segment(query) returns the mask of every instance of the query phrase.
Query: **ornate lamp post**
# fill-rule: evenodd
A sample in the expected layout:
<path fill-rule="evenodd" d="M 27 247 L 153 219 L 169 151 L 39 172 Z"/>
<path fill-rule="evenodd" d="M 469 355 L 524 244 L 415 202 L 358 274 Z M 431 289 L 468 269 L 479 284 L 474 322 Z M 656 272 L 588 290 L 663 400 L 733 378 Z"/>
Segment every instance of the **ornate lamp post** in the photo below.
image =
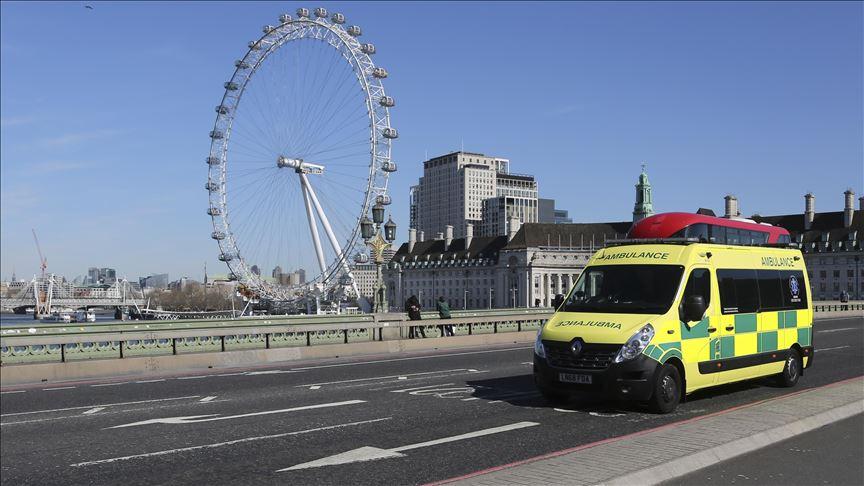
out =
<path fill-rule="evenodd" d="M 366 244 L 370 248 L 376 267 L 377 274 L 373 304 L 373 312 L 387 312 L 386 295 L 386 286 L 383 280 L 382 269 L 384 262 L 384 251 L 392 246 L 392 242 L 396 239 L 396 225 L 390 217 L 385 225 L 383 223 L 384 234 L 382 238 L 381 231 L 385 210 L 383 204 L 377 203 L 372 207 L 372 220 L 365 216 L 361 221 L 361 234 Z"/>

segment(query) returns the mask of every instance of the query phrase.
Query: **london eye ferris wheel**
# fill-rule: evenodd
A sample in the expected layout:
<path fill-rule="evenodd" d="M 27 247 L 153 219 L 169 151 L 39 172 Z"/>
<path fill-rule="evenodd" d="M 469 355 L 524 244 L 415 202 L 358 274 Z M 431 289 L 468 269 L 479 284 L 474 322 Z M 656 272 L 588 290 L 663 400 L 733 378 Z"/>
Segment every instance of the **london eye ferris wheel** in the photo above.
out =
<path fill-rule="evenodd" d="M 235 62 L 235 69 L 225 88 L 212 131 L 206 186 L 213 229 L 211 236 L 219 244 L 219 257 L 242 284 L 263 298 L 286 301 L 300 299 L 312 291 L 325 292 L 339 286 L 353 287 L 350 261 L 367 262 L 359 225 L 373 204 L 389 205 L 388 176 L 397 169 L 391 158 L 391 142 L 399 136 L 391 125 L 389 111 L 396 103 L 386 94 L 382 83 L 388 71 L 373 64 L 374 44 L 360 42 L 361 28 L 347 25 L 344 15 L 317 8 L 313 12 L 301 7 L 294 16 L 282 14 L 277 25 L 265 25 L 262 37 L 249 43 L 247 53 Z M 279 269 L 286 273 L 302 269 L 306 279 L 282 279 Z"/>

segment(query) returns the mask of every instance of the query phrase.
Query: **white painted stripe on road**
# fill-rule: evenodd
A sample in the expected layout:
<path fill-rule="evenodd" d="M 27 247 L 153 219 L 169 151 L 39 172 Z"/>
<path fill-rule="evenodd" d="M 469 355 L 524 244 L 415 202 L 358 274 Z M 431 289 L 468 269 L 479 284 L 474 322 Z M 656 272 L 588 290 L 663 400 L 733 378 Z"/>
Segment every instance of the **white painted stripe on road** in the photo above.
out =
<path fill-rule="evenodd" d="M 218 397 L 215 396 L 209 396 L 202 399 L 198 401 L 200 402 L 209 402 Z"/>
<path fill-rule="evenodd" d="M 837 329 L 828 329 L 815 331 L 818 333 L 827 333 L 845 331 L 853 330 L 857 330 L 860 328 L 841 328 Z"/>
<path fill-rule="evenodd" d="M 200 375 L 196 376 L 177 377 L 178 380 L 185 380 L 198 379 L 207 378 L 212 376 L 214 375 Z"/>
<path fill-rule="evenodd" d="M 63 390 L 74 389 L 77 387 L 73 386 L 69 386 L 65 387 L 60 387 L 48 388 L 42 390 L 44 391 L 54 391 Z"/>
<path fill-rule="evenodd" d="M 438 384 L 419 387 L 408 388 L 390 391 L 393 393 L 403 393 L 430 388 L 453 385 L 455 383 L 450 383 Z"/>
<path fill-rule="evenodd" d="M 353 366 L 394 362 L 415 360 L 439 358 L 445 358 L 455 356 L 460 356 L 480 354 L 504 352 L 528 349 L 533 349 L 533 346 L 525 346 L 523 347 L 508 348 L 496 350 L 488 350 L 467 352 L 453 353 L 437 355 L 421 356 L 389 359 L 369 361 L 354 362 L 315 366 L 292 368 L 292 371 L 297 371 L 321 369 L 336 367 Z"/>
<path fill-rule="evenodd" d="M 340 406 L 366 403 L 366 400 L 350 400 L 346 401 L 302 406 L 283 409 L 266 411 L 227 416 L 221 416 L 217 414 L 175 417 L 171 417 L 152 419 L 109 427 L 105 429 L 111 429 L 145 425 L 160 424 L 183 424 L 227 420 L 282 413 Z"/>
<path fill-rule="evenodd" d="M 249 376 L 264 375 L 279 374 L 294 373 L 294 371 L 288 370 L 267 370 L 263 371 L 256 371 L 246 372 L 245 374 Z"/>
<path fill-rule="evenodd" d="M 92 387 L 100 387 L 117 386 L 132 383 L 130 382 L 119 382 L 115 383 L 97 384 L 95 384 L 89 385 Z"/>
<path fill-rule="evenodd" d="M 339 384 L 346 383 L 353 383 L 365 381 L 379 380 L 399 378 L 401 376 L 409 377 L 412 376 L 421 376 L 439 374 L 450 373 L 464 371 L 471 371 L 476 372 L 476 370 L 462 369 L 451 369 L 449 370 L 445 370 L 426 372 L 407 374 L 372 377 L 347 380 L 343 380 L 330 382 L 325 382 L 297 385 L 294 387 L 307 387 Z"/>
<path fill-rule="evenodd" d="M 144 380 L 134 382 L 137 384 L 141 384 L 154 383 L 167 381 L 164 379 L 155 379 L 153 380 Z"/>
<path fill-rule="evenodd" d="M 24 390 L 13 390 L 15 391 L 10 391 L 0 392 L 0 395 L 7 394 L 23 393 L 26 391 Z"/>
<path fill-rule="evenodd" d="M 107 407 L 95 407 L 90 409 L 83 412 L 82 415 L 90 415 L 96 413 L 105 409 Z"/>
<path fill-rule="evenodd" d="M 481 430 L 444 438 L 404 446 L 390 449 L 389 450 L 393 452 L 398 452 L 436 445 L 468 439 L 515 430 L 523 428 L 536 426 L 541 424 L 534 422 L 519 422 L 513 424 Z"/>
<path fill-rule="evenodd" d="M 193 396 L 188 396 L 138 401 L 91 405 L 65 408 L 44 410 L 35 411 L 0 414 L 0 417 L 45 413 L 49 413 L 73 410 L 89 409 L 96 407 L 103 407 L 149 403 L 197 398 L 201 395 L 195 395 Z"/>
<path fill-rule="evenodd" d="M 228 373 L 212 375 L 212 376 L 219 377 L 238 376 L 245 375 L 248 373 L 246 372 L 239 372 L 237 373 Z"/>
<path fill-rule="evenodd" d="M 70 464 L 71 467 L 78 467 L 109 463 L 139 458 L 152 457 L 203 449 L 208 449 L 268 439 L 279 438 L 347 427 L 368 424 L 392 419 L 392 417 L 381 418 L 322 427 L 290 432 L 271 435 L 250 437 L 222 442 L 161 451 L 92 461 Z"/>
<path fill-rule="evenodd" d="M 833 347 L 827 348 L 823 348 L 815 350 L 815 352 L 823 351 L 827 351 L 841 349 L 848 348 L 852 346 L 846 345 L 844 346 Z"/>

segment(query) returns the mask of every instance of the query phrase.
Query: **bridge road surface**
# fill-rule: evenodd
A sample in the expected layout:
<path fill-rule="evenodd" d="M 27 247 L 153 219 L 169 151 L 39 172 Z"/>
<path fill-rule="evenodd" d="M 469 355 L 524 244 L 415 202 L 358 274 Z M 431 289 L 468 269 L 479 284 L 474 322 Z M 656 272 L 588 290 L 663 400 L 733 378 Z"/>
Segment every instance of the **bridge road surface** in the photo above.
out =
<path fill-rule="evenodd" d="M 436 481 L 678 421 L 864 374 L 864 317 L 818 320 L 815 326 L 815 363 L 794 389 L 777 388 L 761 381 L 730 385 L 694 395 L 672 415 L 652 415 L 639 408 L 579 399 L 558 410 L 548 405 L 533 389 L 531 374 L 532 349 L 528 345 L 393 356 L 375 359 L 303 363 L 145 379 L 69 383 L 5 388 L 0 396 L 0 477 L 3 484 L 191 484 L 214 483 L 263 484 L 417 484 Z"/>

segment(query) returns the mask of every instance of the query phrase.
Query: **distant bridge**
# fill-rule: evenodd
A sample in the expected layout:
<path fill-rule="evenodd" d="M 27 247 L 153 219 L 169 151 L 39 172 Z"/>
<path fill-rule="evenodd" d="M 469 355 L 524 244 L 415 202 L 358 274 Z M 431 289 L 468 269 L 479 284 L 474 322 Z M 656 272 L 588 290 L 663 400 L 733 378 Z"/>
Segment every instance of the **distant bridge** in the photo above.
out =
<path fill-rule="evenodd" d="M 22 312 L 27 308 L 33 308 L 36 315 L 48 315 L 56 308 L 70 308 L 74 309 L 96 307 L 136 307 L 144 305 L 144 298 L 142 292 L 133 288 L 127 280 L 119 280 L 109 287 L 79 287 L 67 282 L 62 282 L 51 275 L 43 278 L 34 278 L 17 290 L 11 290 L 8 297 L 0 298 L 0 304 L 3 308 Z"/>

